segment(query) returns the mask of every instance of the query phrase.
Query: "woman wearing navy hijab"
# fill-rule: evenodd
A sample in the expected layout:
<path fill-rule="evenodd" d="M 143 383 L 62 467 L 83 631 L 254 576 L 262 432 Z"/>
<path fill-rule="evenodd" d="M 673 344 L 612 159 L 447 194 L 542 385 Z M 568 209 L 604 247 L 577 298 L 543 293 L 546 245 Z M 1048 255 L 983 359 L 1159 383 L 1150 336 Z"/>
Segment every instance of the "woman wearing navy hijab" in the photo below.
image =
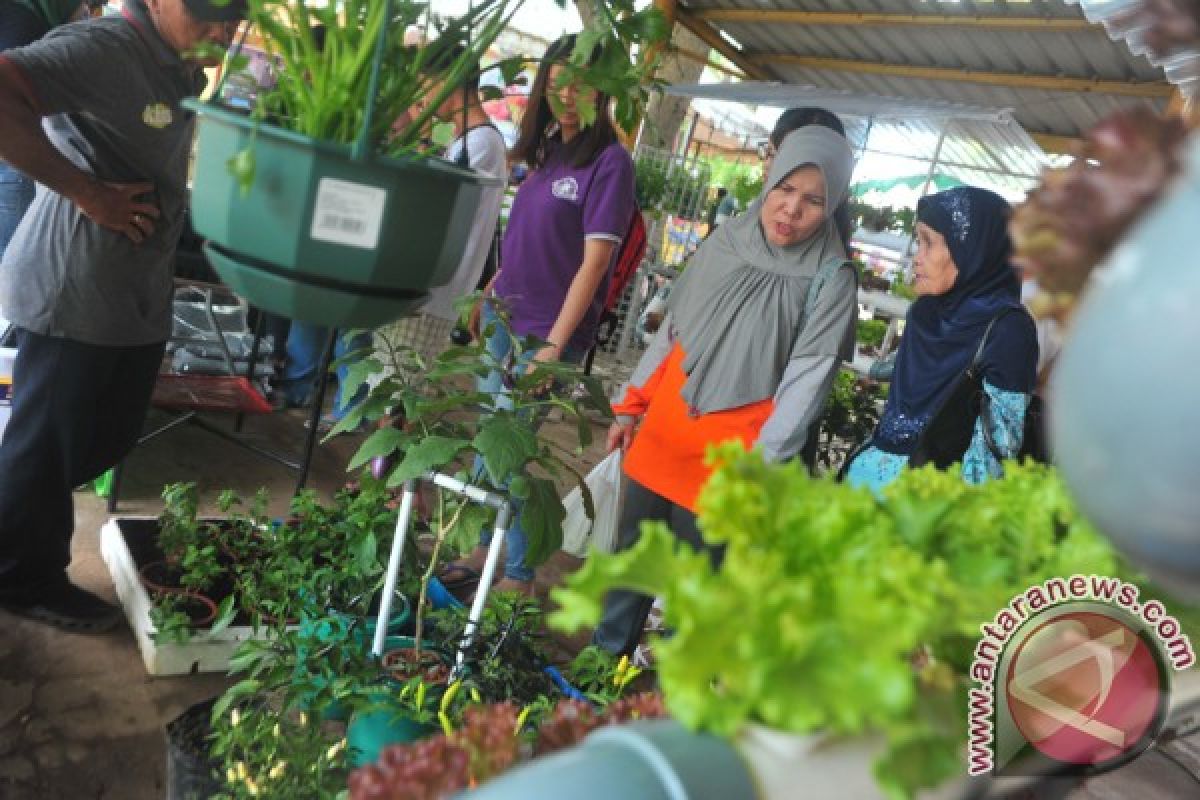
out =
<path fill-rule="evenodd" d="M 867 446 L 853 459 L 845 475 L 850 483 L 878 489 L 891 482 L 908 463 L 922 432 L 952 393 L 977 352 L 989 324 L 993 323 L 980 359 L 984 390 L 991 402 L 987 420 L 975 418 L 970 444 L 961 457 L 963 479 L 974 484 L 1002 474 L 999 456 L 1011 459 L 1020 450 L 1025 416 L 1035 384 L 1038 348 L 1034 323 L 1020 303 L 1020 283 L 1010 261 L 1013 246 L 1006 230 L 1011 210 L 1006 201 L 995 193 L 975 187 L 959 187 L 922 198 L 918 203 L 916 232 L 918 244 L 914 289 L 919 297 L 910 308 L 884 413 Z M 983 427 L 988 424 L 993 444 L 989 448 Z"/>

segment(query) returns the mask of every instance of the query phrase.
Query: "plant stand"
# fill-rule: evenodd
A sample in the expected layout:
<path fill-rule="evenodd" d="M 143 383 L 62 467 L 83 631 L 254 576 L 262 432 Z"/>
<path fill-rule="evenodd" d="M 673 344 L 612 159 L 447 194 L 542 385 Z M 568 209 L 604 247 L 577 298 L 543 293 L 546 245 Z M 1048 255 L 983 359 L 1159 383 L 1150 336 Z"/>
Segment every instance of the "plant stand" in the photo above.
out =
<path fill-rule="evenodd" d="M 372 655 L 381 659 L 386 641 L 386 621 L 389 617 L 406 538 L 410 523 L 418 479 L 426 481 L 460 496 L 471 502 L 497 509 L 493 536 L 474 599 L 468 615 L 468 621 L 458 650 L 452 678 L 456 676 L 463 666 L 466 650 L 470 647 L 480 621 L 497 565 L 501 548 L 513 513 L 512 503 L 505 494 L 485 490 L 445 474 L 430 472 L 421 478 L 408 481 L 404 484 L 399 514 L 390 554 L 372 649 Z"/>

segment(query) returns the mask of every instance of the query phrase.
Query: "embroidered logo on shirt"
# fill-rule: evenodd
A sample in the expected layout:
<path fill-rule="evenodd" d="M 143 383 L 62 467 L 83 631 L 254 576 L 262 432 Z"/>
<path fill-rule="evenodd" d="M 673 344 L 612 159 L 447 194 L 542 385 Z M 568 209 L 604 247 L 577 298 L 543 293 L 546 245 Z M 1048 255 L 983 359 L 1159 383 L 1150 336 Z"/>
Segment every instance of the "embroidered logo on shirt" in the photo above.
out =
<path fill-rule="evenodd" d="M 159 129 L 163 129 L 170 125 L 173 120 L 173 116 L 170 109 L 166 104 L 160 103 L 155 103 L 146 106 L 143 111 L 142 116 L 142 120 L 147 126 Z"/>
<path fill-rule="evenodd" d="M 573 201 L 577 201 L 579 189 L 578 184 L 574 177 L 567 176 L 553 182 L 552 187 L 552 192 L 555 197 L 562 199 Z"/>

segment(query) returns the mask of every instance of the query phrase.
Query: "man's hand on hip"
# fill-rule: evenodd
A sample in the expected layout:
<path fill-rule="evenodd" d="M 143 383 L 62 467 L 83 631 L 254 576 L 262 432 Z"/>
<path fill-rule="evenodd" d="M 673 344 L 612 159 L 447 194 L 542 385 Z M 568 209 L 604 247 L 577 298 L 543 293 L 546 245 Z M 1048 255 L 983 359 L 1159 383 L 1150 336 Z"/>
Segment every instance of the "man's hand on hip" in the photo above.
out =
<path fill-rule="evenodd" d="M 136 183 L 126 184 L 91 181 L 87 190 L 72 198 L 83 214 L 97 224 L 112 231 L 123 234 L 136 244 L 140 244 L 153 234 L 156 220 L 161 216 L 159 208 L 151 203 L 136 198 L 154 192 L 153 183 Z"/>

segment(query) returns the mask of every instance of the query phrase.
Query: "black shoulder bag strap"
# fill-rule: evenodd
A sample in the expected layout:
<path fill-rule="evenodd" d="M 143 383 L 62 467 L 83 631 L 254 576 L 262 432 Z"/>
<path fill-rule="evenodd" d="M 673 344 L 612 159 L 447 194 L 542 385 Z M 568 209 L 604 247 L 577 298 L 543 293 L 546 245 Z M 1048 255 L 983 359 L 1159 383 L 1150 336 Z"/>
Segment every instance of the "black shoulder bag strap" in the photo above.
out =
<path fill-rule="evenodd" d="M 462 139 L 462 147 L 455 160 L 456 165 L 466 168 L 470 168 L 470 158 L 468 150 L 468 136 L 474 131 L 483 128 L 492 128 L 503 140 L 503 134 L 493 122 L 488 122 L 465 129 L 461 137 Z"/>
<path fill-rule="evenodd" d="M 980 416 L 980 397 L 984 395 L 982 361 L 993 326 L 1006 309 L 989 320 L 970 361 L 919 433 L 909 454 L 909 464 L 915 468 L 931 462 L 942 469 L 961 461 L 974 435 L 975 422 Z"/>

